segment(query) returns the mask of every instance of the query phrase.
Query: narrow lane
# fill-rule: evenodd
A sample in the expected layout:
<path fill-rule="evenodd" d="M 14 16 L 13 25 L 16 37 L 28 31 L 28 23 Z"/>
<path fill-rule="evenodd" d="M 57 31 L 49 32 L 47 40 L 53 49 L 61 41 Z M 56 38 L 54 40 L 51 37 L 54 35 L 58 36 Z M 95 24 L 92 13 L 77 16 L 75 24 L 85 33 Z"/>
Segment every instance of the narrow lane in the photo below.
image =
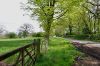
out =
<path fill-rule="evenodd" d="M 67 39 L 68 40 L 73 43 L 76 47 L 84 53 L 86 54 L 86 56 L 77 60 L 74 66 L 100 66 L 100 43 L 98 42 L 89 41 L 81 40 Z"/>

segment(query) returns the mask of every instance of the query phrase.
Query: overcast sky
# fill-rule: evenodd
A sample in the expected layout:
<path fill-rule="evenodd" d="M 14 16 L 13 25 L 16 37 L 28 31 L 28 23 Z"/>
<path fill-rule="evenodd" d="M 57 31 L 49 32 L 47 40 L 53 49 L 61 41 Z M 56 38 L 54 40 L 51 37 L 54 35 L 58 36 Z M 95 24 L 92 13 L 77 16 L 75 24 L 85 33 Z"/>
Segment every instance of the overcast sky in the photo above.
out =
<path fill-rule="evenodd" d="M 13 31 L 16 32 L 18 30 L 19 26 L 20 26 L 25 23 L 29 23 L 34 25 L 35 29 L 35 31 L 40 31 L 38 22 L 36 20 L 32 21 L 29 16 L 23 16 L 24 12 L 21 8 L 20 6 L 22 5 L 19 3 L 24 2 L 28 1 L 26 0 L 0 0 L 0 25 L 4 25 L 8 31 L 13 32 Z"/>

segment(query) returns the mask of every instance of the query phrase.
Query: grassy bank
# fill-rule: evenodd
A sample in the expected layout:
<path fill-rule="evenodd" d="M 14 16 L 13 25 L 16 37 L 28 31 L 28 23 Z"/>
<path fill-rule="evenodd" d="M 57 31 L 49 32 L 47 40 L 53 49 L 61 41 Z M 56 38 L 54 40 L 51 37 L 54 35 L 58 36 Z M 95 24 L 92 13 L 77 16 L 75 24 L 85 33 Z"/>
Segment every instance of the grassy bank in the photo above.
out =
<path fill-rule="evenodd" d="M 51 40 L 50 38 L 50 43 L 49 48 L 47 53 L 40 57 L 37 61 L 36 66 L 72 66 L 74 62 L 74 58 L 79 55 L 80 55 L 80 52 L 77 51 L 74 46 L 70 44 L 70 42 L 62 38 L 52 38 Z"/>
<path fill-rule="evenodd" d="M 2 54 L 17 48 L 25 45 L 32 42 L 33 40 L 33 38 L 27 38 L 23 39 L 1 39 L 0 42 L 0 54 Z"/>
<path fill-rule="evenodd" d="M 36 66 L 72 66 L 74 62 L 74 58 L 79 55 L 80 55 L 80 51 L 79 53 L 76 49 L 70 42 L 63 38 L 51 38 L 50 40 L 49 49 L 48 47 L 48 52 L 45 54 L 43 54 L 37 59 Z M 6 52 L 10 51 L 14 49 L 22 46 L 32 42 L 33 40 L 33 38 L 29 38 L 25 39 L 6 39 L 0 40 L 0 54 L 2 54 Z M 14 61 L 14 58 L 17 56 L 14 56 L 10 58 L 5 62 L 8 62 L 9 63 Z"/>

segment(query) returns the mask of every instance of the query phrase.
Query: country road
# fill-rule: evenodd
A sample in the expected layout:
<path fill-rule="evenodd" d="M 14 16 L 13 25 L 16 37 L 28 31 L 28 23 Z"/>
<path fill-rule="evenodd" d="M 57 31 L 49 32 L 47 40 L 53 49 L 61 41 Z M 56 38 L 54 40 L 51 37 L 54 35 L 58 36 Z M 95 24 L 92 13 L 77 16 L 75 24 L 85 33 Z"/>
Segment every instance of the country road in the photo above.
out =
<path fill-rule="evenodd" d="M 84 51 L 82 52 L 86 54 L 86 57 L 83 58 L 78 60 L 78 62 L 77 60 L 74 66 L 100 66 L 100 43 L 98 42 L 89 41 L 83 40 L 67 39 L 68 40 L 74 44 L 78 49 Z"/>

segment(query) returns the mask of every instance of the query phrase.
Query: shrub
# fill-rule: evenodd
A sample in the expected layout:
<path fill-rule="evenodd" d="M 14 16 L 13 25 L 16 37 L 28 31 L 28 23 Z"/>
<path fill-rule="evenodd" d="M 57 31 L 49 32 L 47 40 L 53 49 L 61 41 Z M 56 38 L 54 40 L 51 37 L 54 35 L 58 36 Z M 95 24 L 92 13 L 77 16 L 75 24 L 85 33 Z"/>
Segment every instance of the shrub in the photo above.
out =
<path fill-rule="evenodd" d="M 83 34 L 91 34 L 91 32 L 88 27 L 84 27 L 82 31 Z"/>
<path fill-rule="evenodd" d="M 37 32 L 39 33 L 34 33 L 33 32 L 32 37 L 43 37 L 44 35 L 44 33 L 43 32 Z"/>
<path fill-rule="evenodd" d="M 87 34 L 78 34 L 73 37 L 76 39 L 88 39 L 89 37 L 89 35 Z"/>
<path fill-rule="evenodd" d="M 8 33 L 6 35 L 7 38 L 16 38 L 17 37 L 16 33 L 12 32 Z"/>
<path fill-rule="evenodd" d="M 100 40 L 100 34 L 92 34 L 91 36 L 90 34 L 90 39 L 93 40 Z"/>

